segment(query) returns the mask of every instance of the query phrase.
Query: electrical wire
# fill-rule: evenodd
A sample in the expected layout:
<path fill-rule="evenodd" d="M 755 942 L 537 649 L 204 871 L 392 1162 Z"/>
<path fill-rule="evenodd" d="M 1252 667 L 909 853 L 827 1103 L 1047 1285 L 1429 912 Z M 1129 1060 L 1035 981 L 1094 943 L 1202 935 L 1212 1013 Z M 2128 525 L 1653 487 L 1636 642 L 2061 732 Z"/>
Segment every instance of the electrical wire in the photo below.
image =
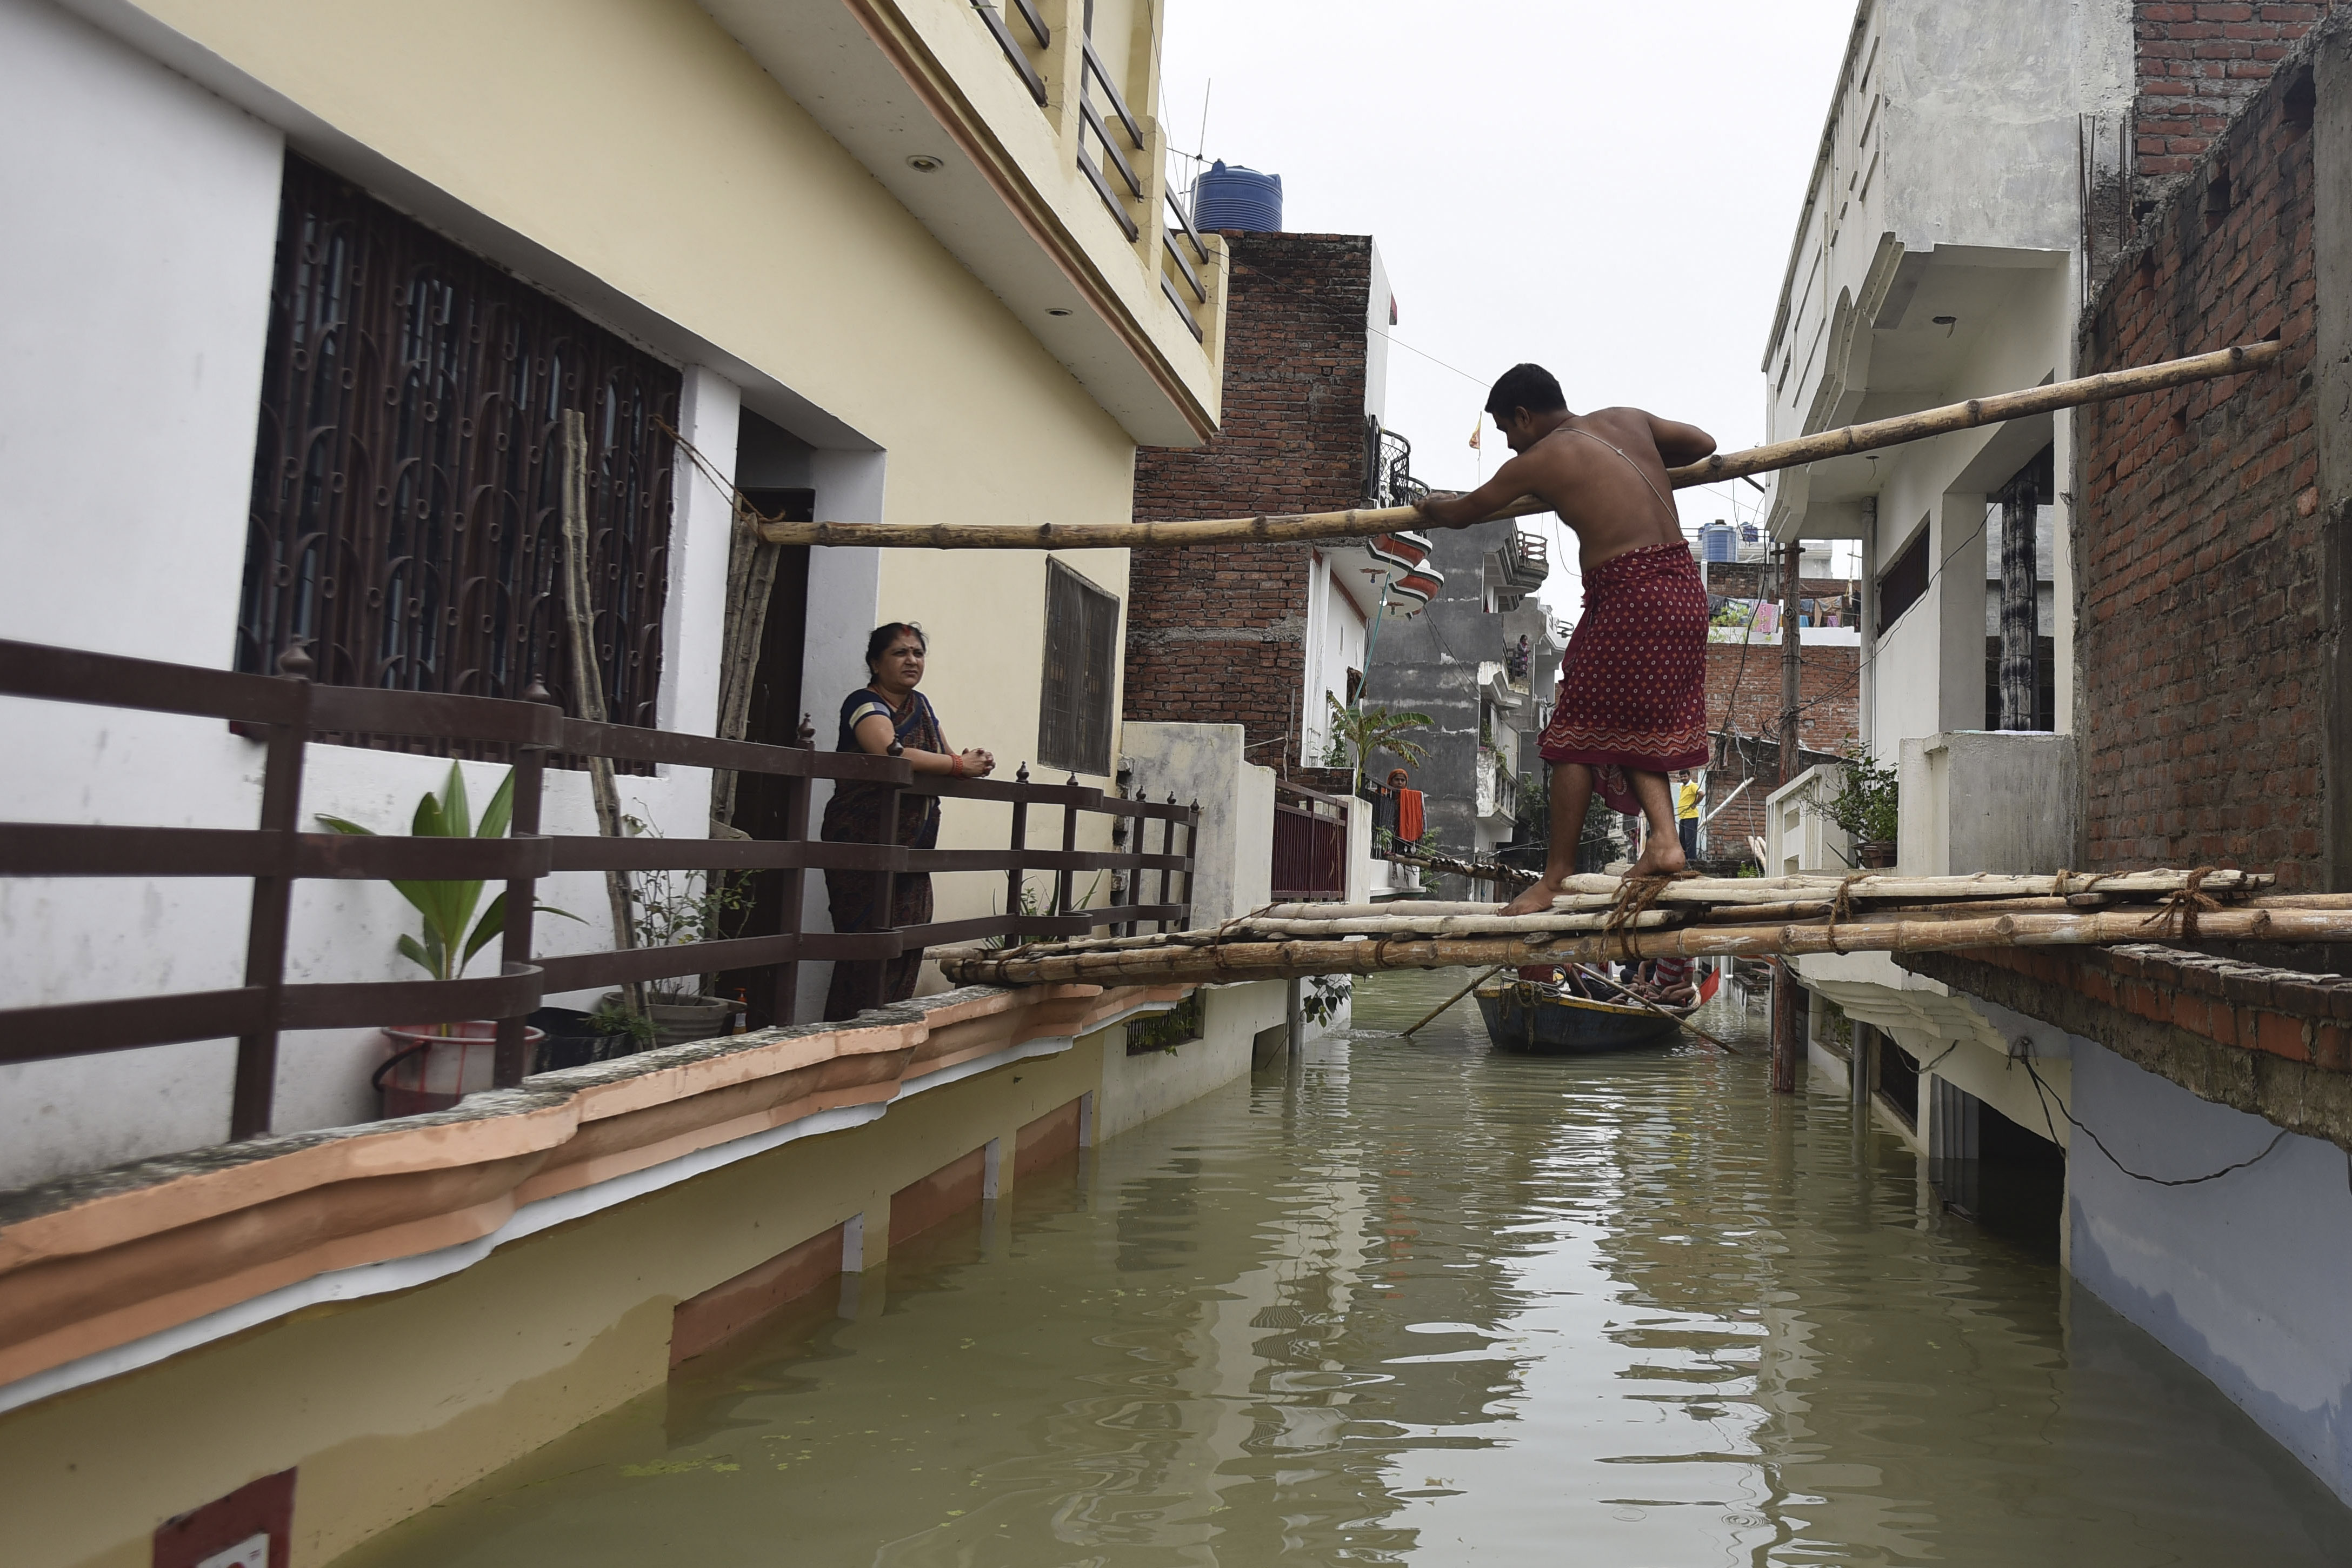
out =
<path fill-rule="evenodd" d="M 2282 1127 L 2260 1153 L 2204 1175 L 2183 1178 L 2164 1178 L 2132 1170 L 2113 1153 L 2095 1131 L 2080 1120 L 2042 1079 L 2030 1055 L 2016 1058 L 2024 1066 L 2034 1085 L 2053 1143 L 2058 1140 L 2050 1111 L 2054 1099 L 2058 1112 L 2074 1128 L 2083 1133 L 2119 1172 L 2137 1181 L 2163 1186 L 2184 1186 L 2210 1182 L 2263 1161 L 2282 1144 L 2289 1130 Z"/>
<path fill-rule="evenodd" d="M 1385 339 L 1393 345 L 1427 360 L 1482 387 L 1491 387 L 1492 379 L 1475 376 L 1407 342 L 1381 328 L 1368 324 L 1368 330 Z"/>

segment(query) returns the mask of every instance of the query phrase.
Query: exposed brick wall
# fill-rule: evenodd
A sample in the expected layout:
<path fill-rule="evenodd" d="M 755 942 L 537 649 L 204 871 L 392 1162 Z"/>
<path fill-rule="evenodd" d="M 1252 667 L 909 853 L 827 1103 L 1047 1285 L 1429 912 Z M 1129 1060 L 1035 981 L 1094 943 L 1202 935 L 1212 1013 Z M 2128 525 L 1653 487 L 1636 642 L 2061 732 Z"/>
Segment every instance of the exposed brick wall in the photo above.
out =
<path fill-rule="evenodd" d="M 2232 958 L 2152 945 L 2131 945 L 2111 948 L 2006 948 L 1898 955 L 1898 966 L 2090 1040 L 2210 1101 L 2253 1113 L 2299 1133 L 2352 1145 L 2352 982 L 2341 976 L 2266 967 Z"/>
<path fill-rule="evenodd" d="M 2212 863 L 2276 871 L 2285 890 L 2324 882 L 2324 653 L 2336 630 L 2329 620 L 2311 377 L 2314 351 L 2314 184 L 2307 65 L 2295 64 L 2263 90 L 2147 220 L 2085 312 L 2080 374 L 2149 362 L 2283 333 L 2288 346 L 2277 370 L 2087 408 L 2076 416 L 2083 503 L 2075 509 L 2077 707 L 2089 866 Z M 2140 9 L 2243 13 L 2250 8 L 2199 5 Z"/>
<path fill-rule="evenodd" d="M 1759 642 L 1748 645 L 1711 643 L 1707 650 L 1707 720 L 1710 733 L 1720 733 L 1728 724 L 1741 734 L 1778 738 L 1781 701 L 1782 652 L 1780 645 Z M 1804 748 L 1836 754 L 1858 730 L 1859 649 L 1850 645 L 1801 644 L 1800 651 L 1800 746 Z"/>
<path fill-rule="evenodd" d="M 1135 516 L 1140 520 L 1344 509 L 1362 497 L 1365 461 L 1364 406 L 1371 241 L 1366 235 L 1228 234 L 1232 254 L 1220 434 L 1199 449 L 1139 449 L 1136 467 Z M 1311 545 L 1248 545 L 1137 553 L 1131 566 L 1124 712 L 1131 720 L 1243 724 L 1254 759 L 1272 764 L 1298 723 Z"/>
<path fill-rule="evenodd" d="M 2296 0 L 2293 3 L 2204 3 L 2200 0 L 2137 0 L 2133 8 L 2138 93 L 2134 116 L 2136 199 L 2156 200 L 2172 182 L 2191 170 L 2236 110 L 2260 91 L 2291 47 L 2333 9 L 2336 0 Z"/>
<path fill-rule="evenodd" d="M 1721 737 L 1727 727 L 1741 737 L 1762 737 L 1766 745 L 1717 742 L 1718 765 L 1709 767 L 1706 811 L 1731 801 L 1707 826 L 1708 841 L 1715 859 L 1737 859 L 1747 837 L 1765 834 L 1765 800 L 1779 784 L 1778 740 L 1781 694 L 1781 648 L 1761 642 L 1748 645 L 1710 643 L 1708 648 L 1707 706 L 1709 733 Z M 1800 768 L 1813 762 L 1802 753 L 1839 754 L 1858 731 L 1859 650 L 1853 646 L 1800 644 Z M 1741 781 L 1752 775 L 1756 780 L 1732 799 Z"/>

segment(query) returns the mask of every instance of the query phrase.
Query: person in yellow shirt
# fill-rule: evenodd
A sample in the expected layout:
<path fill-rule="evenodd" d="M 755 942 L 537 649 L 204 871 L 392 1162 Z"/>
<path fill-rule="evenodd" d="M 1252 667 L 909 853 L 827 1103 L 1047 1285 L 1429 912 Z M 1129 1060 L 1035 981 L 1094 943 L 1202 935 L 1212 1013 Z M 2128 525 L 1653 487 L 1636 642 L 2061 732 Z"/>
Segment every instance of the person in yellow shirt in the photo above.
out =
<path fill-rule="evenodd" d="M 1678 785 L 1676 802 L 1677 827 L 1681 847 L 1686 860 L 1696 861 L 1698 854 L 1697 834 L 1704 791 L 1695 773 L 1686 771 L 1676 775 Z"/>

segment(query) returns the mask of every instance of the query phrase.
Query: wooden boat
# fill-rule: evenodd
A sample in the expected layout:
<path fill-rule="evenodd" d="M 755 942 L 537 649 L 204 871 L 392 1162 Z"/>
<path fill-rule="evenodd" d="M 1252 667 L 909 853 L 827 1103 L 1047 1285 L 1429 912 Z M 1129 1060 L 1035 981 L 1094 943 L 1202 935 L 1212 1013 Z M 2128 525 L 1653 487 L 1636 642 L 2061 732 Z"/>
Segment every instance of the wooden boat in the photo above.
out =
<path fill-rule="evenodd" d="M 1491 1042 L 1498 1051 L 1532 1054 L 1593 1054 L 1667 1043 L 1680 1032 L 1677 1020 L 1689 1016 L 1714 993 L 1718 977 L 1710 972 L 1703 980 L 1699 999 L 1685 1008 L 1657 1010 L 1634 1004 L 1591 1000 L 1559 987 L 1506 977 L 1478 988 L 1475 995 Z"/>

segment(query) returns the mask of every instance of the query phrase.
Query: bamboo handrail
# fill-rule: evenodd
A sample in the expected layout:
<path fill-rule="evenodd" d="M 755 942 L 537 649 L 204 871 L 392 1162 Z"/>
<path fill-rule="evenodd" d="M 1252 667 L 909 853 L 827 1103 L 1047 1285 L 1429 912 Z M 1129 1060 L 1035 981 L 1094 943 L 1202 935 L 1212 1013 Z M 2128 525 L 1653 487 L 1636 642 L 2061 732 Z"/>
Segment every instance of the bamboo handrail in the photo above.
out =
<path fill-rule="evenodd" d="M 761 522 L 758 533 L 768 543 L 801 546 L 1039 549 L 1157 547 L 1244 542 L 1283 542 L 1362 537 L 1435 526 L 1414 507 L 1215 519 L 1088 523 L 995 524 L 843 522 Z M 2282 340 L 2271 340 L 1995 395 L 1712 456 L 1667 472 L 1675 488 L 1747 476 L 2024 417 L 2250 371 L 2270 365 L 2284 350 Z M 1526 496 L 1478 521 L 1549 511 L 1549 504 Z"/>

